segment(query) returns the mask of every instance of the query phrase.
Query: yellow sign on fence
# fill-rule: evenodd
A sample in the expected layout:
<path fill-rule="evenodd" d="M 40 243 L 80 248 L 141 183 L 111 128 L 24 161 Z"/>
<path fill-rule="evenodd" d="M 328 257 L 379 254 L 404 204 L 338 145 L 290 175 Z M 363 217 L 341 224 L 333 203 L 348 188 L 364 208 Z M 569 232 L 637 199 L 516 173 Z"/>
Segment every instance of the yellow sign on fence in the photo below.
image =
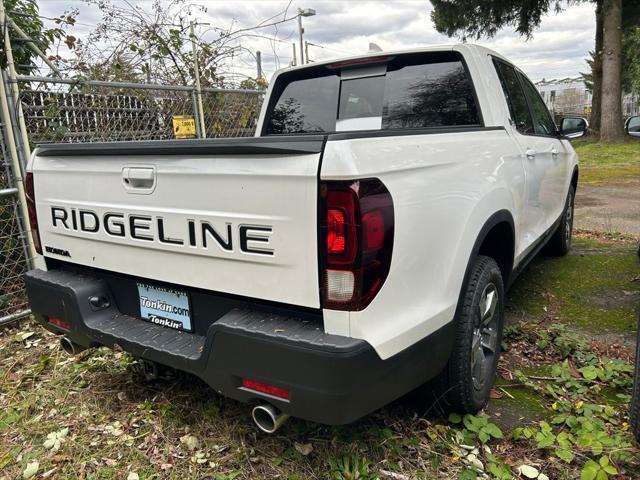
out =
<path fill-rule="evenodd" d="M 180 115 L 178 116 L 172 116 L 172 121 L 174 136 L 177 139 L 196 138 L 196 129 L 194 117 L 190 115 Z"/>

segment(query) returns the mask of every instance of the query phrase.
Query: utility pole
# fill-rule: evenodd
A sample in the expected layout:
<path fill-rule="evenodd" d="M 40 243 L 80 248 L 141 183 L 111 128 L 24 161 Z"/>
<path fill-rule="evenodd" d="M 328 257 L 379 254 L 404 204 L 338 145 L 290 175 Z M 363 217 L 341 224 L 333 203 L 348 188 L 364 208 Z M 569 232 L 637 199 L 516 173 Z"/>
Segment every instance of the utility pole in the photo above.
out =
<path fill-rule="evenodd" d="M 303 29 L 302 22 L 302 16 L 300 12 L 301 12 L 299 9 L 298 21 L 299 31 L 300 53 L 300 64 L 303 65 L 304 63 L 303 39 L 304 27 Z"/>
<path fill-rule="evenodd" d="M 308 17 L 316 15 L 316 10 L 308 8 L 306 9 L 302 9 L 298 8 L 298 21 L 299 33 L 300 55 L 300 63 L 302 66 L 305 62 L 304 53 L 304 41 L 303 39 L 304 29 L 302 25 L 302 17 Z"/>
<path fill-rule="evenodd" d="M 262 70 L 261 51 L 256 51 L 256 55 L 257 73 L 257 78 L 261 78 L 263 74 Z"/>
<path fill-rule="evenodd" d="M 309 57 L 308 48 L 309 44 L 310 43 L 305 40 L 304 44 L 305 58 L 305 63 L 310 63 L 311 61 Z"/>
<path fill-rule="evenodd" d="M 293 55 L 291 64 L 292 66 L 296 66 L 297 65 L 296 52 L 296 47 L 295 43 L 296 42 L 292 43 L 292 51 Z"/>
<path fill-rule="evenodd" d="M 200 138 L 206 138 L 206 135 L 202 97 L 202 93 L 200 81 L 200 77 L 197 53 L 196 41 L 194 25 L 194 21 L 190 21 L 190 34 L 192 42 L 192 52 L 194 63 L 194 69 L 196 93 L 197 109 L 199 119 L 198 119 L 200 131 Z"/>

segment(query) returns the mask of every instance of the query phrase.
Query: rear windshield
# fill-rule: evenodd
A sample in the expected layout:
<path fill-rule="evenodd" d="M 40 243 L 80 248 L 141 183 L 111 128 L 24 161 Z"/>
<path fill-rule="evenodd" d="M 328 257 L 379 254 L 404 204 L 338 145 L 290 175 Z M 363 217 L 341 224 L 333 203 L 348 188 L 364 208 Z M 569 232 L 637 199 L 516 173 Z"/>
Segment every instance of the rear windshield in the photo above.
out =
<path fill-rule="evenodd" d="M 460 54 L 456 52 L 436 52 L 438 53 L 399 55 L 390 59 L 387 63 L 355 67 L 333 68 L 322 66 L 282 75 L 275 86 L 267 113 L 264 134 L 274 134 L 322 133 L 327 132 L 380 129 L 399 129 L 481 125 L 480 117 L 471 81 Z"/>

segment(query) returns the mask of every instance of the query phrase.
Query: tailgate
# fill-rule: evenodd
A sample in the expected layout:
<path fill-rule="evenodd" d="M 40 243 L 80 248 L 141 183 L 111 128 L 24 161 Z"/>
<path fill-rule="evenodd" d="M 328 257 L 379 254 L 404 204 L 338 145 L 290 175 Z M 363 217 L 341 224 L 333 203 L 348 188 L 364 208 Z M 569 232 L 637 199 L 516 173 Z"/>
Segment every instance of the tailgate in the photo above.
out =
<path fill-rule="evenodd" d="M 45 256 L 106 270 L 134 275 L 157 281 L 308 307 L 319 307 L 317 232 L 317 175 L 324 138 L 316 136 L 293 137 L 147 142 L 126 142 L 118 144 L 43 145 L 36 150 L 32 164 L 39 229 Z"/>

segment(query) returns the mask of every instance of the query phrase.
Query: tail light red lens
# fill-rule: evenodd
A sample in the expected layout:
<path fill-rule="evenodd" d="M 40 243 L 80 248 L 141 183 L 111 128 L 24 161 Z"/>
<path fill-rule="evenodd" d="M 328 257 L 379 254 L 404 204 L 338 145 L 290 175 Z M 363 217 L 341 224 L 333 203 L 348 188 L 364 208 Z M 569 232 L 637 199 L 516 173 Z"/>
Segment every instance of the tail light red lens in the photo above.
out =
<path fill-rule="evenodd" d="M 47 317 L 47 322 L 52 325 L 56 326 L 63 329 L 69 330 L 70 328 L 70 323 L 64 320 L 54 317 Z"/>
<path fill-rule="evenodd" d="M 261 382 L 249 379 L 244 378 L 242 381 L 242 386 L 247 389 L 285 399 L 289 399 L 289 391 L 285 389 Z"/>
<path fill-rule="evenodd" d="M 27 202 L 27 207 L 30 225 L 35 249 L 38 254 L 42 254 L 42 248 L 39 234 L 36 210 L 34 184 L 33 173 L 29 172 L 26 174 L 25 185 L 25 191 Z"/>
<path fill-rule="evenodd" d="M 381 249 L 384 243 L 385 233 L 384 218 L 381 212 L 377 210 L 365 214 L 362 218 L 363 244 L 364 251 L 369 251 Z"/>
<path fill-rule="evenodd" d="M 345 235 L 345 221 L 344 212 L 337 209 L 329 209 L 327 213 L 327 249 L 330 254 L 340 254 L 344 252 L 346 242 Z"/>
<path fill-rule="evenodd" d="M 324 308 L 355 311 L 364 309 L 373 299 L 382 286 L 389 272 L 393 244 L 394 222 L 394 213 L 391 195 L 379 179 L 364 179 L 352 181 L 321 182 L 320 195 L 322 215 L 321 231 L 324 236 L 326 248 L 322 255 L 323 284 L 321 288 Z"/>
<path fill-rule="evenodd" d="M 325 198 L 326 202 L 323 226 L 326 228 L 326 238 L 327 252 L 331 257 L 333 264 L 347 265 L 352 264 L 355 259 L 358 246 L 356 241 L 357 211 L 357 196 L 347 188 L 345 189 L 327 189 Z"/>

